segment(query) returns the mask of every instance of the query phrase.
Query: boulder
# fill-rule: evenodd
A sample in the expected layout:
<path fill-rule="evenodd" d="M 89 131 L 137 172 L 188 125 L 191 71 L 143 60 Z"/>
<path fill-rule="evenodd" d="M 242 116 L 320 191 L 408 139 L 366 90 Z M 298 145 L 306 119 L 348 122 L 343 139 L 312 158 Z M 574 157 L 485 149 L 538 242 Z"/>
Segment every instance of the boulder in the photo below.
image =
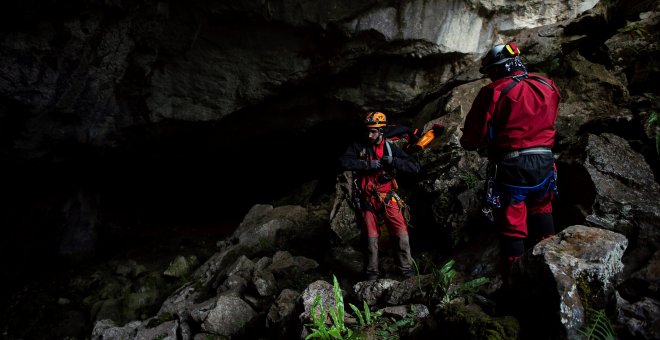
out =
<path fill-rule="evenodd" d="M 303 256 L 293 256 L 287 251 L 277 251 L 273 256 L 272 263 L 268 266 L 268 270 L 272 271 L 275 274 L 280 275 L 284 275 L 288 272 L 292 270 L 306 271 L 314 269 L 320 266 L 315 260 L 307 258 Z"/>
<path fill-rule="evenodd" d="M 201 324 L 202 331 L 223 336 L 233 336 L 244 331 L 257 316 L 257 313 L 251 308 L 249 304 L 237 297 L 233 296 L 220 296 L 201 304 L 191 311 L 191 315 L 195 321 Z"/>
<path fill-rule="evenodd" d="M 337 182 L 335 192 L 335 201 L 330 216 L 330 223 L 331 229 L 338 238 L 345 244 L 355 244 L 359 241 L 360 231 L 357 221 L 357 217 L 354 209 L 352 205 L 353 190 L 354 190 L 353 176 L 351 171 L 346 171 L 337 176 Z"/>
<path fill-rule="evenodd" d="M 303 307 L 303 312 L 299 315 L 299 319 L 304 323 L 312 323 L 311 315 L 314 304 L 318 296 L 320 298 L 320 306 L 315 309 L 318 317 L 320 316 L 320 307 L 322 305 L 327 314 L 330 308 L 335 308 L 335 297 L 333 287 L 333 285 L 323 280 L 319 280 L 310 284 L 303 292 L 301 296 L 301 300 Z M 329 319 L 329 315 L 328 313 L 325 319 Z"/>
<path fill-rule="evenodd" d="M 391 279 L 377 279 L 379 280 L 362 281 L 357 283 L 353 286 L 354 292 L 358 301 L 365 301 L 370 306 L 374 306 L 380 301 L 384 300 L 385 296 L 389 293 L 389 291 L 400 284 L 399 282 Z"/>
<path fill-rule="evenodd" d="M 279 333 L 283 336 L 289 332 L 289 323 L 295 320 L 295 313 L 297 306 L 298 299 L 300 298 L 300 293 L 289 289 L 284 289 L 270 307 L 267 316 L 266 321 L 268 329 L 277 329 Z"/>
<path fill-rule="evenodd" d="M 527 289 L 522 286 L 517 288 L 527 292 L 534 292 L 527 297 L 528 307 L 543 313 L 534 317 L 547 320 L 546 324 L 552 336 L 571 339 L 580 336 L 578 330 L 586 324 L 585 308 L 602 309 L 612 297 L 617 276 L 624 269 L 621 259 L 629 241 L 623 235 L 602 229 L 576 225 L 565 229 L 554 237 L 539 242 L 531 252 L 524 255 L 520 264 L 523 275 L 528 279 Z"/>
<path fill-rule="evenodd" d="M 179 255 L 169 264 L 167 269 L 163 273 L 163 275 L 177 278 L 182 277 L 186 275 L 192 271 L 198 262 L 196 255 L 183 256 Z"/>
<path fill-rule="evenodd" d="M 179 329 L 179 323 L 176 319 L 171 321 L 164 322 L 152 328 L 147 328 L 139 329 L 135 337 L 136 340 L 151 340 L 155 339 L 168 340 L 175 340 L 179 339 L 177 333 Z"/>
<path fill-rule="evenodd" d="M 623 326 L 625 331 L 633 337 L 637 339 L 657 339 L 658 334 L 660 334 L 660 301 L 656 299 L 645 297 L 638 301 L 630 302 L 623 298 L 618 293 L 616 294 L 617 316 L 617 321 Z"/>
<path fill-rule="evenodd" d="M 248 285 L 248 281 L 243 277 L 238 275 L 233 274 L 229 276 L 224 282 L 218 289 L 219 293 L 229 292 L 233 292 L 240 296 L 242 294 L 247 290 Z"/>
<path fill-rule="evenodd" d="M 104 319 L 105 320 L 100 320 L 95 323 L 92 331 L 91 338 L 93 340 L 120 339 L 133 339 L 139 330 L 144 328 L 142 321 L 134 321 L 120 327 L 115 324 L 112 320 Z"/>
<path fill-rule="evenodd" d="M 412 305 L 391 306 L 383 308 L 383 316 L 388 317 L 393 317 L 398 320 L 408 317 L 412 317 L 417 320 L 421 320 L 426 318 L 430 316 L 430 313 L 426 305 L 416 304 L 410 304 Z"/>
<path fill-rule="evenodd" d="M 408 304 L 415 300 L 424 296 L 424 290 L 430 282 L 431 275 L 426 275 L 419 278 L 422 281 L 420 290 L 420 282 L 418 281 L 418 277 L 414 277 L 401 281 L 390 289 L 386 297 L 387 304 L 394 306 Z"/>
<path fill-rule="evenodd" d="M 624 259 L 625 268 L 622 276 L 624 280 L 617 288 L 616 303 L 617 309 L 617 321 L 623 326 L 623 330 L 617 334 L 628 334 L 632 337 L 644 339 L 653 339 L 660 328 L 660 320 L 658 310 L 660 306 L 660 271 L 660 250 L 654 250 L 643 247 L 638 247 L 627 253 Z"/>
<path fill-rule="evenodd" d="M 320 251 L 316 246 L 318 239 L 322 238 L 323 226 L 323 217 L 327 218 L 327 211 L 320 212 L 306 209 L 299 206 L 289 206 L 275 207 L 268 205 L 255 205 L 249 211 L 231 237 L 220 243 L 221 250 L 212 256 L 193 273 L 193 283 L 188 284 L 175 292 L 165 300 L 159 312 L 181 313 L 198 301 L 203 300 L 206 293 L 222 284 L 229 274 L 236 274 L 251 282 L 255 264 L 249 258 L 274 252 L 278 249 L 297 249 L 301 251 Z M 273 289 L 268 291 L 274 293 Z M 308 263 L 304 266 L 312 265 Z"/>
<path fill-rule="evenodd" d="M 255 271 L 254 275 L 252 278 L 252 283 L 260 297 L 269 297 L 275 295 L 278 291 L 278 287 L 273 273 L 267 270 L 262 270 L 260 271 Z"/>

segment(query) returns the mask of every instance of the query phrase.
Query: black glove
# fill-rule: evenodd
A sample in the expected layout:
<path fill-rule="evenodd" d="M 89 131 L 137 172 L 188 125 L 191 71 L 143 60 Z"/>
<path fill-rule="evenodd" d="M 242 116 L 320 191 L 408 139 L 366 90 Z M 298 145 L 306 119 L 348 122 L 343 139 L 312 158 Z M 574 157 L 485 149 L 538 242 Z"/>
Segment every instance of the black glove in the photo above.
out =
<path fill-rule="evenodd" d="M 369 160 L 371 161 L 366 161 L 367 163 L 367 169 L 369 170 L 373 170 L 381 168 L 382 165 L 381 164 L 380 160 Z"/>
<path fill-rule="evenodd" d="M 384 155 L 381 159 L 381 161 L 389 165 L 391 165 L 393 161 L 393 157 L 390 155 Z"/>

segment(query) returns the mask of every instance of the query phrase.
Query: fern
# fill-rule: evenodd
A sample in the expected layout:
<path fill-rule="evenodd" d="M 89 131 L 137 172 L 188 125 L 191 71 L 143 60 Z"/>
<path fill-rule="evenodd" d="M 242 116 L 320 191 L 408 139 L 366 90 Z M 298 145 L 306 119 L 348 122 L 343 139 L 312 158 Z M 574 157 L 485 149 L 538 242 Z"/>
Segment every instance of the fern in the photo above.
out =
<path fill-rule="evenodd" d="M 660 132 L 657 131 L 657 127 L 660 126 L 660 115 L 657 111 L 652 111 L 649 115 L 647 119 L 647 122 L 650 127 L 656 127 L 655 146 L 657 154 L 660 155 Z"/>
<path fill-rule="evenodd" d="M 614 340 L 616 337 L 610 321 L 606 314 L 601 310 L 595 310 L 590 308 L 586 310 L 591 314 L 591 320 L 589 324 L 582 329 L 577 330 L 581 333 L 589 340 Z"/>
<path fill-rule="evenodd" d="M 364 314 L 360 309 L 354 305 L 349 303 L 349 305 L 356 315 L 358 319 L 359 323 L 361 327 L 367 326 L 371 326 L 382 313 L 382 311 L 377 312 L 372 315 L 369 307 L 365 300 L 363 302 L 363 306 Z"/>
<path fill-rule="evenodd" d="M 363 316 L 360 310 L 354 305 L 350 303 L 349 304 L 349 305 L 356 315 L 358 319 L 360 326 L 364 326 L 365 325 L 365 321 Z"/>
<path fill-rule="evenodd" d="M 321 300 L 320 295 L 317 295 L 313 304 L 311 313 L 313 324 L 309 325 L 312 329 L 312 333 L 307 336 L 306 339 L 318 338 L 323 339 L 339 339 L 350 338 L 352 334 L 352 330 L 346 327 L 344 321 L 345 312 L 344 307 L 343 296 L 337 279 L 333 274 L 333 290 L 335 297 L 335 307 L 328 310 L 332 320 L 332 325 L 329 329 L 325 323 L 326 312 Z M 317 307 L 320 307 L 320 316 L 317 318 L 316 311 Z"/>
<path fill-rule="evenodd" d="M 343 297 L 340 286 L 339 286 L 337 278 L 333 274 L 333 289 L 335 297 L 335 304 L 336 304 L 335 308 L 331 310 L 331 317 L 333 317 L 334 324 L 339 331 L 343 333 L 347 331 L 344 322 L 344 314 L 345 316 Z"/>
<path fill-rule="evenodd" d="M 317 295 L 312 306 L 311 314 L 312 322 L 312 329 L 312 333 L 307 336 L 306 339 L 318 338 L 323 339 L 330 339 L 330 335 L 326 326 L 325 321 L 326 312 L 324 307 L 321 301 L 320 295 Z M 317 317 L 317 313 L 316 312 L 317 308 L 320 308 L 320 316 Z"/>
<path fill-rule="evenodd" d="M 452 300 L 456 298 L 476 294 L 481 286 L 489 282 L 489 279 L 484 277 L 480 277 L 464 283 L 452 291 L 453 281 L 457 273 L 456 270 L 452 268 L 456 261 L 452 259 L 446 262 L 442 267 L 433 269 L 433 281 L 428 298 L 429 298 L 429 305 L 433 298 L 438 298 L 441 302 L 436 306 L 441 307 L 447 304 Z"/>
<path fill-rule="evenodd" d="M 423 295 L 423 290 L 421 284 L 421 278 L 419 268 L 415 260 L 411 258 L 411 261 L 415 269 L 416 273 L 417 281 L 419 290 Z"/>
<path fill-rule="evenodd" d="M 648 119 L 647 117 L 647 122 L 651 125 L 655 125 L 659 123 L 660 123 L 660 117 L 659 119 L 660 114 L 657 114 L 659 113 L 654 111 L 650 113 Z"/>
<path fill-rule="evenodd" d="M 365 302 L 367 301 L 363 301 L 364 308 L 366 321 L 367 325 L 371 325 L 372 323 L 372 317 L 368 304 Z"/>
<path fill-rule="evenodd" d="M 457 289 L 456 296 L 463 296 L 467 295 L 476 294 L 481 286 L 489 282 L 489 279 L 485 277 L 480 277 L 464 283 Z"/>
<path fill-rule="evenodd" d="M 439 293 L 442 298 L 442 305 L 447 303 L 452 300 L 449 292 L 453 279 L 456 274 L 456 272 L 452 267 L 456 261 L 452 259 L 447 262 L 439 269 L 434 270 L 434 291 Z"/>

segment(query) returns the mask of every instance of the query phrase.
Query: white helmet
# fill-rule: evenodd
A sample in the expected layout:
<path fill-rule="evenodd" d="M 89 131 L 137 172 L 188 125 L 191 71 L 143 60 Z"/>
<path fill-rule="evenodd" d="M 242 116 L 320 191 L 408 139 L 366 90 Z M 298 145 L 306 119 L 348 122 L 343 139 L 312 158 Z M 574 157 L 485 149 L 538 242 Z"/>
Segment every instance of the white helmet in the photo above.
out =
<path fill-rule="evenodd" d="M 495 66 L 503 63 L 507 61 L 512 59 L 520 54 L 520 51 L 515 43 L 516 42 L 511 41 L 506 44 L 500 44 L 493 47 L 482 59 L 481 64 L 480 73 L 487 74 L 489 69 Z"/>

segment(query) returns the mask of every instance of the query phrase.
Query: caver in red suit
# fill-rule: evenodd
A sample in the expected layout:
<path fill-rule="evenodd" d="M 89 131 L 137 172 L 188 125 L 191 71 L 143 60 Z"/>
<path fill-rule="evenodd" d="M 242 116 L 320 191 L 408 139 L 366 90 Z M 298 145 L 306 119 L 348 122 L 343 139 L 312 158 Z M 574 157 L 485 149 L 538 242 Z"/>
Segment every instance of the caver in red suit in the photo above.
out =
<path fill-rule="evenodd" d="M 420 170 L 420 165 L 417 159 L 409 155 L 399 148 L 385 140 L 382 129 L 386 126 L 386 116 L 380 112 L 372 112 L 367 115 L 366 122 L 368 140 L 364 143 L 353 143 L 339 159 L 344 169 L 353 171 L 358 181 L 358 187 L 357 208 L 366 242 L 365 267 L 366 278 L 371 280 L 379 278 L 378 244 L 380 235 L 379 220 L 383 219 L 394 242 L 396 253 L 394 259 L 401 274 L 407 277 L 413 276 L 408 229 L 403 213 L 405 205 L 395 193 L 396 183 L 394 176 L 395 170 L 415 174 Z"/>
<path fill-rule="evenodd" d="M 495 193 L 499 194 L 500 208 L 492 207 L 494 220 L 501 234 L 501 250 L 507 261 L 516 261 L 524 253 L 524 240 L 529 236 L 537 241 L 554 235 L 551 201 L 556 192 L 556 172 L 552 150 L 555 137 L 554 125 L 557 116 L 560 93 L 551 79 L 528 73 L 519 56 L 519 49 L 511 42 L 493 47 L 482 60 L 481 72 L 488 75 L 493 82 L 483 87 L 475 99 L 465 121 L 461 145 L 468 150 L 475 150 L 486 142 L 488 151 L 490 175 L 493 180 Z"/>

